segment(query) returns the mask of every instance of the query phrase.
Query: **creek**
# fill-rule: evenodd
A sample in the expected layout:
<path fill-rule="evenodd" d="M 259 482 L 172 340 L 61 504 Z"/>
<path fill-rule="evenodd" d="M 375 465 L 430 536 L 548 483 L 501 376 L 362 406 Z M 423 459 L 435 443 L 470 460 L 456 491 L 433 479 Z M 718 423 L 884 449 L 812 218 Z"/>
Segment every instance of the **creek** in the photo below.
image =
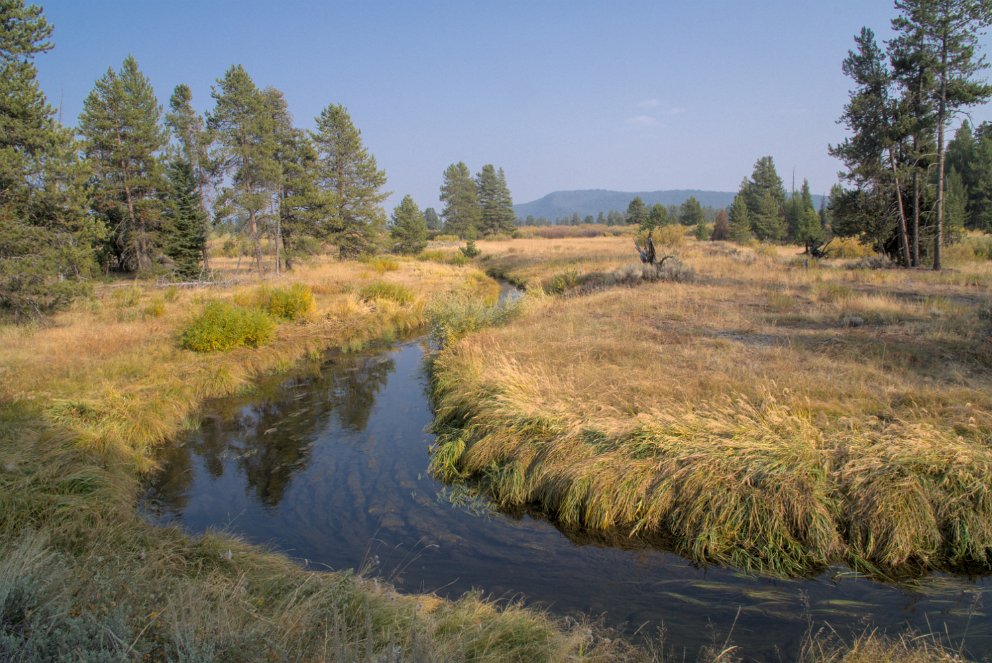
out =
<path fill-rule="evenodd" d="M 787 580 L 758 577 L 723 568 L 701 568 L 668 551 L 647 548 L 606 546 L 581 535 L 563 532 L 537 515 L 499 513 L 481 498 L 438 482 L 428 474 L 431 413 L 425 367 L 426 337 L 378 350 L 351 354 L 329 353 L 317 369 L 263 378 L 250 395 L 213 400 L 204 406 L 200 428 L 163 450 L 162 469 L 148 490 L 142 510 L 158 523 L 177 523 L 192 533 L 220 529 L 286 553 L 312 569 L 355 569 L 387 580 L 404 592 L 432 592 L 452 599 L 474 589 L 496 600 L 520 600 L 563 615 L 597 617 L 629 636 L 654 635 L 663 626 L 666 646 L 686 651 L 690 661 L 700 646 L 731 641 L 752 660 L 792 660 L 805 634 L 826 624 L 845 636 L 876 627 L 894 634 L 908 629 L 946 634 L 955 646 L 963 642 L 965 653 L 979 658 L 992 655 L 992 620 L 985 605 L 992 583 L 987 579 L 936 574 L 910 585 L 885 584 L 858 577 L 845 567 L 832 568 L 814 578 Z"/>

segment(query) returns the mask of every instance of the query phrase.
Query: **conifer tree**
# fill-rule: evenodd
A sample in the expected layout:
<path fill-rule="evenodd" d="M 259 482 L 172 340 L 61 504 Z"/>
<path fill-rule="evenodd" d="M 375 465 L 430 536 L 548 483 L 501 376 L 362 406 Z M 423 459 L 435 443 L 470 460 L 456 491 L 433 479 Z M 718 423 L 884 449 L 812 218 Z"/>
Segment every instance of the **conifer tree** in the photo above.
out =
<path fill-rule="evenodd" d="M 641 227 L 642 230 L 650 231 L 656 228 L 670 224 L 672 221 L 668 214 L 667 208 L 660 204 L 655 204 L 650 208 L 645 222 Z"/>
<path fill-rule="evenodd" d="M 445 204 L 441 214 L 445 224 L 444 228 L 446 233 L 456 235 L 463 239 L 476 236 L 481 222 L 481 212 L 477 196 L 477 189 L 475 183 L 472 179 L 468 168 L 464 162 L 459 162 L 450 166 L 444 171 L 440 199 Z"/>
<path fill-rule="evenodd" d="M 760 240 L 780 241 L 787 236 L 787 227 L 784 216 L 785 192 L 781 179 L 778 175 L 771 156 L 765 156 L 758 159 L 754 167 L 751 179 L 744 182 L 741 191 L 747 204 L 751 227 L 755 236 Z"/>
<path fill-rule="evenodd" d="M 215 219 L 230 226 L 246 235 L 253 248 L 256 270 L 263 270 L 261 241 L 265 221 L 272 208 L 272 196 L 280 177 L 279 165 L 275 157 L 276 145 L 274 118 L 265 97 L 241 65 L 233 65 L 211 90 L 216 105 L 208 117 L 208 127 L 215 137 L 218 145 L 220 171 L 229 177 L 229 185 L 222 188 L 214 204 Z"/>
<path fill-rule="evenodd" d="M 700 203 L 694 196 L 691 196 L 681 204 L 679 211 L 679 223 L 685 226 L 697 226 L 705 220 L 703 212 Z"/>
<path fill-rule="evenodd" d="M 429 231 L 434 232 L 440 231 L 442 227 L 441 219 L 434 208 L 429 207 L 424 210 L 424 216 L 426 225 Z"/>
<path fill-rule="evenodd" d="M 208 237 L 210 217 L 206 190 L 211 181 L 214 168 L 209 152 L 212 139 L 206 125 L 205 118 L 192 107 L 192 92 L 186 84 L 178 84 L 170 99 L 170 109 L 165 116 L 165 124 L 172 132 L 177 144 L 179 155 L 188 166 L 193 177 L 198 203 L 201 209 L 201 218 L 204 225 L 202 235 Z M 209 258 L 204 240 L 202 258 L 204 271 L 209 271 Z"/>
<path fill-rule="evenodd" d="M 337 228 L 334 238 L 343 257 L 350 257 L 373 252 L 378 238 L 385 226 L 385 213 L 381 204 L 390 195 L 382 189 L 386 182 L 385 171 L 378 169 L 376 161 L 363 145 L 361 135 L 344 106 L 330 103 L 316 119 L 316 131 L 311 134 L 318 156 L 318 185 L 329 194 L 333 221 Z"/>
<path fill-rule="evenodd" d="M 170 186 L 166 200 L 165 214 L 168 221 L 165 251 L 172 261 L 172 269 L 176 276 L 183 280 L 192 280 L 200 278 L 202 274 L 206 240 L 204 215 L 197 188 L 197 179 L 190 165 L 185 159 L 177 158 L 168 163 L 167 175 Z"/>
<path fill-rule="evenodd" d="M 716 214 L 713 229 L 709 239 L 712 241 L 718 241 L 730 239 L 730 222 L 728 212 L 724 209 L 719 209 Z"/>
<path fill-rule="evenodd" d="M 628 206 L 626 217 L 626 223 L 640 226 L 644 226 L 648 219 L 648 213 L 645 205 L 642 199 L 638 196 L 631 200 Z"/>
<path fill-rule="evenodd" d="M 162 258 L 165 239 L 163 229 L 163 192 L 167 190 L 160 161 L 161 152 L 166 145 L 167 135 L 161 124 L 162 111 L 149 81 L 140 71 L 134 57 L 127 56 L 119 73 L 110 69 L 98 81 L 84 102 L 79 128 L 84 140 L 84 151 L 92 166 L 95 180 L 94 207 L 112 232 L 112 249 L 119 267 L 128 272 L 147 272 Z"/>
<path fill-rule="evenodd" d="M 406 195 L 394 210 L 392 216 L 391 236 L 393 241 L 393 251 L 397 253 L 413 254 L 421 251 L 427 246 L 427 227 L 425 219 L 411 196 Z"/>
<path fill-rule="evenodd" d="M 63 307 L 84 290 L 87 278 L 95 268 L 94 246 L 103 236 L 102 223 L 87 214 L 89 203 L 84 186 L 88 171 L 78 158 L 78 147 L 70 132 L 59 125 L 38 84 L 33 57 L 52 49 L 49 39 L 52 29 L 37 6 L 25 6 L 23 0 L 0 1 L 0 119 L 0 226 L 0 312 L 19 318 L 41 315 Z"/>
<path fill-rule="evenodd" d="M 739 243 L 744 243 L 751 239 L 751 221 L 745 194 L 741 191 L 734 199 L 729 209 L 729 234 L 728 238 L 732 241 Z M 747 179 L 742 186 L 742 189 L 747 184 Z"/>

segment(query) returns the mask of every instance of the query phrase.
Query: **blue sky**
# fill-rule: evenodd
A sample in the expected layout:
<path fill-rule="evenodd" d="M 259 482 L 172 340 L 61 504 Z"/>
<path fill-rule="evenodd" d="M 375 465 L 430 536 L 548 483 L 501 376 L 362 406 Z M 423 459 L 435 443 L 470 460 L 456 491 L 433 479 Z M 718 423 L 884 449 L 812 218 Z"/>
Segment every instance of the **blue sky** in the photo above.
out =
<path fill-rule="evenodd" d="M 63 122 L 74 125 L 84 98 L 100 75 L 133 53 L 165 106 L 176 83 L 187 82 L 201 111 L 211 108 L 210 87 L 232 63 L 243 64 L 259 86 L 275 86 L 285 93 L 297 125 L 310 129 L 319 110 L 331 102 L 347 105 L 370 150 L 387 173 L 391 207 L 407 192 L 423 207 L 436 206 L 442 171 L 450 162 L 465 161 L 475 173 L 485 162 L 504 167 L 515 202 L 526 202 L 558 189 L 606 188 L 630 191 L 685 188 L 735 190 L 759 156 L 771 154 L 788 188 L 794 170 L 798 181 L 807 176 L 815 193 L 828 192 L 840 165 L 826 154 L 826 145 L 843 139 L 844 129 L 836 123 L 850 89 L 840 65 L 862 24 L 886 38 L 893 11 L 891 0 L 634 2 L 425 0 L 400 2 L 353 0 L 343 2 L 166 0 L 37 0 L 54 26 L 55 50 L 37 59 L 40 80 L 53 105 L 62 102 Z M 992 120 L 992 107 L 973 110 L 975 121 Z M 992 40 L 982 38 L 987 53 Z"/>

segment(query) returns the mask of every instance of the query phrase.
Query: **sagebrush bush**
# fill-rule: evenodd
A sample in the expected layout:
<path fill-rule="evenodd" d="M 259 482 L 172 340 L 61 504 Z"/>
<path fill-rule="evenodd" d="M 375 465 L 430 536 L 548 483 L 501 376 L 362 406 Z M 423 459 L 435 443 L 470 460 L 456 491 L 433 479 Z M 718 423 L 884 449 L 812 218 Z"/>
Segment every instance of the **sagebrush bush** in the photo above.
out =
<path fill-rule="evenodd" d="M 198 352 L 224 351 L 240 347 L 259 347 L 268 343 L 274 338 L 276 323 L 268 313 L 259 309 L 238 306 L 227 302 L 214 301 L 206 304 L 201 312 L 190 320 L 181 333 L 180 344 L 182 348 Z"/>
<path fill-rule="evenodd" d="M 309 286 L 297 282 L 287 287 L 267 288 L 262 288 L 258 291 L 257 300 L 259 307 L 275 318 L 292 321 L 302 320 L 311 316 L 317 309 L 312 290 Z"/>
<path fill-rule="evenodd" d="M 375 281 L 361 288 L 358 293 L 361 299 L 368 301 L 379 299 L 389 300 L 401 304 L 407 304 L 414 300 L 414 292 L 409 288 L 400 284 L 381 281 Z"/>
<path fill-rule="evenodd" d="M 830 242 L 827 251 L 829 257 L 850 259 L 871 257 L 877 253 L 874 248 L 853 237 L 835 237 Z"/>
<path fill-rule="evenodd" d="M 660 247 L 671 248 L 669 249 L 681 247 L 686 241 L 685 231 L 683 227 L 677 224 L 662 226 L 654 230 L 652 236 L 656 245 Z"/>

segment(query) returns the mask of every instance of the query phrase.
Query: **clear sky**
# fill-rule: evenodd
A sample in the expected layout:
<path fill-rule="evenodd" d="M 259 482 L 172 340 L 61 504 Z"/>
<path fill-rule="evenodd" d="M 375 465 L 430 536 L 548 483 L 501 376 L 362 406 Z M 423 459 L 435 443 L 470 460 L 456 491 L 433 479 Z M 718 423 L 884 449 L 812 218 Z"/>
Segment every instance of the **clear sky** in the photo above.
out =
<path fill-rule="evenodd" d="M 607 188 L 627 191 L 690 188 L 734 191 L 759 156 L 771 154 L 788 189 L 792 175 L 809 178 L 814 193 L 827 193 L 841 165 L 826 154 L 827 144 L 841 141 L 844 129 L 836 124 L 850 87 L 840 65 L 862 24 L 886 39 L 893 9 L 891 0 L 793 0 L 603 1 L 351 0 L 342 2 L 283 0 L 36 0 L 55 27 L 55 49 L 37 60 L 41 84 L 54 105 L 62 104 L 64 123 L 73 124 L 96 78 L 132 53 L 165 106 L 176 83 L 187 82 L 201 111 L 211 108 L 210 87 L 232 63 L 242 63 L 260 87 L 273 86 L 284 92 L 298 127 L 313 128 L 314 118 L 329 102 L 345 104 L 389 180 L 390 207 L 409 192 L 421 207 L 436 206 L 442 172 L 449 163 L 464 160 L 475 173 L 485 162 L 504 167 L 515 202 L 526 202 L 559 189 Z M 974 109 L 974 121 L 992 120 L 992 107 Z M 981 39 L 987 53 L 992 40 Z"/>

